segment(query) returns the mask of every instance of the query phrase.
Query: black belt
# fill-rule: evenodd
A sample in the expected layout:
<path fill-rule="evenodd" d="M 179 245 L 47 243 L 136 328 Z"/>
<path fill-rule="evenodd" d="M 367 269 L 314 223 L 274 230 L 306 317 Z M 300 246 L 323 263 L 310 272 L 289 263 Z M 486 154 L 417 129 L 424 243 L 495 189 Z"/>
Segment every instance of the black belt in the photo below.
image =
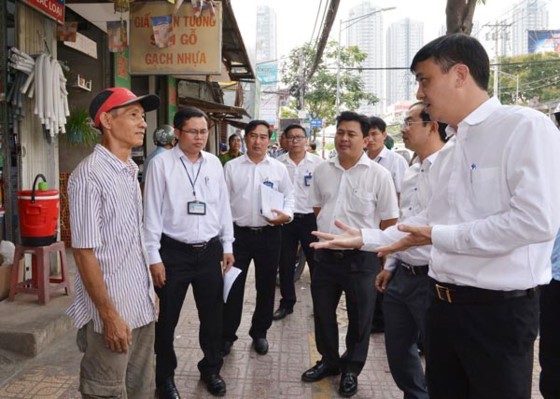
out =
<path fill-rule="evenodd" d="M 331 256 L 337 259 L 346 259 L 359 255 L 363 253 L 363 251 L 355 249 L 353 250 L 339 250 L 325 249 L 321 249 L 320 252 L 321 252 L 326 256 Z"/>
<path fill-rule="evenodd" d="M 204 242 L 194 243 L 185 243 L 174 239 L 162 233 L 161 243 L 166 246 L 178 250 L 183 251 L 198 252 L 202 252 L 206 250 L 211 244 L 219 240 L 219 236 L 214 237 L 209 240 Z"/>
<path fill-rule="evenodd" d="M 485 289 L 468 286 L 461 286 L 445 283 L 440 283 L 434 280 L 434 286 L 436 297 L 441 301 L 449 303 L 465 304 L 470 303 L 488 303 L 508 299 L 520 297 L 533 297 L 536 292 L 536 288 L 522 290 L 502 291 Z"/>
<path fill-rule="evenodd" d="M 314 215 L 314 213 L 294 213 L 293 216 L 294 219 L 302 219 L 311 215 Z"/>
<path fill-rule="evenodd" d="M 418 275 L 427 275 L 429 270 L 429 266 L 425 265 L 415 266 L 399 260 L 398 262 L 401 267 L 402 265 L 402 270 L 409 275 L 415 276 Z"/>
<path fill-rule="evenodd" d="M 275 228 L 280 226 L 271 226 L 269 225 L 252 227 L 250 226 L 240 226 L 234 223 L 234 227 L 250 233 L 256 234 L 260 234 L 264 232 L 265 230 Z"/>

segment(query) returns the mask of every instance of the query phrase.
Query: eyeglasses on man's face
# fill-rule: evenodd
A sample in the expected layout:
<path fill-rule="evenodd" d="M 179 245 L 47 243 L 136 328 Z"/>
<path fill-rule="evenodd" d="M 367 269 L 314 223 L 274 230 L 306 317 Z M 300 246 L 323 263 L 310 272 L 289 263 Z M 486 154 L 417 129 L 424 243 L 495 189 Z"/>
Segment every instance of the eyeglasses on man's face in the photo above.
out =
<path fill-rule="evenodd" d="M 425 121 L 417 121 L 405 120 L 401 123 L 401 127 L 402 129 L 406 128 L 410 128 L 412 124 L 424 123 L 428 123 Z"/>
<path fill-rule="evenodd" d="M 191 136 L 203 136 L 208 135 L 209 131 L 206 129 L 198 129 L 200 130 L 194 129 L 189 129 L 185 130 L 181 129 L 181 133 L 183 133 L 187 134 Z"/>
<path fill-rule="evenodd" d="M 295 142 L 299 142 L 306 139 L 306 136 L 289 136 L 291 137 L 286 137 L 287 142 L 288 141 Z"/>

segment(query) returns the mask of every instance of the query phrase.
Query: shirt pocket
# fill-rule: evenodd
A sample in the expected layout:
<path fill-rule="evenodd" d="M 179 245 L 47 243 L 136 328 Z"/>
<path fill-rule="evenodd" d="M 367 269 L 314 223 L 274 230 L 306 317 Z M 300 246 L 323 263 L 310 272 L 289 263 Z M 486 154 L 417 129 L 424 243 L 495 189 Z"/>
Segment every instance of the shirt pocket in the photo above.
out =
<path fill-rule="evenodd" d="M 502 208 L 500 196 L 501 191 L 500 172 L 500 168 L 496 167 L 491 167 L 489 168 L 479 168 L 471 171 L 471 182 L 474 201 L 473 206 L 485 216 L 486 216 L 500 212 Z"/>
<path fill-rule="evenodd" d="M 374 193 L 362 189 L 354 190 L 354 194 L 352 199 L 348 202 L 351 204 L 350 212 L 354 213 L 358 215 L 369 215 L 373 214 L 375 206 L 376 201 L 376 197 Z"/>

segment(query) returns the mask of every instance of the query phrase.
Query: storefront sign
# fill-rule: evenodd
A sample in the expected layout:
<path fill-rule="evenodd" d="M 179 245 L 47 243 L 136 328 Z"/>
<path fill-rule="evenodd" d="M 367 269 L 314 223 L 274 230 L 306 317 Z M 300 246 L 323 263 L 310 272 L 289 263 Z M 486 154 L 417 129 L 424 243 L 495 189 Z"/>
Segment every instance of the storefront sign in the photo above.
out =
<path fill-rule="evenodd" d="M 151 22 L 151 17 L 173 15 L 174 5 L 162 2 L 154 3 L 132 2 L 130 6 L 130 73 L 135 74 L 166 75 L 170 74 L 193 75 L 217 75 L 221 73 L 222 11 L 221 2 L 216 2 L 215 16 L 210 15 L 210 11 L 205 9 L 199 17 L 195 16 L 190 2 L 185 2 L 172 19 L 172 31 L 169 39 L 170 47 L 158 48 L 155 43 L 154 32 Z"/>
<path fill-rule="evenodd" d="M 22 0 L 22 2 L 27 4 L 61 24 L 64 23 L 65 15 L 65 0 Z"/>
<path fill-rule="evenodd" d="M 176 79 L 172 76 L 168 76 L 168 114 L 168 118 L 169 124 L 173 125 L 173 121 L 175 114 L 177 110 L 177 88 Z"/>
<path fill-rule="evenodd" d="M 123 87 L 131 90 L 131 81 L 129 71 L 129 52 L 128 48 L 121 52 L 114 53 L 114 81 L 116 87 Z"/>

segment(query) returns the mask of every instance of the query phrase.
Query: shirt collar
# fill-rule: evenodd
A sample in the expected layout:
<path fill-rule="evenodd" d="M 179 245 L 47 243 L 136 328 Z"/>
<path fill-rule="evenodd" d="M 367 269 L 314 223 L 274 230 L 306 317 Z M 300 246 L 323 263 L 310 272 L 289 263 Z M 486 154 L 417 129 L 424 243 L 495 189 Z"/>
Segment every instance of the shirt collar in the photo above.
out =
<path fill-rule="evenodd" d="M 138 167 L 136 163 L 130 158 L 128 158 L 127 162 L 124 162 L 118 158 L 114 154 L 101 144 L 97 144 L 94 148 L 94 152 L 104 160 L 114 169 L 117 171 L 129 170 L 134 173 L 138 171 Z"/>
<path fill-rule="evenodd" d="M 359 165 L 364 165 L 368 166 L 369 165 L 371 161 L 369 157 L 368 158 L 367 153 L 364 152 L 358 160 L 354 166 L 353 166 L 349 169 L 344 169 L 340 164 L 339 157 L 338 155 L 334 157 L 329 159 L 327 162 L 331 162 L 334 166 L 343 170 L 349 170 Z"/>
<path fill-rule="evenodd" d="M 472 126 L 477 125 L 483 122 L 491 116 L 501 105 L 500 101 L 495 97 L 491 97 L 480 105 L 473 111 L 468 115 L 459 123 L 459 127 L 466 125 Z M 457 133 L 452 127 L 448 126 L 446 129 L 447 137 L 451 137 Z"/>
<path fill-rule="evenodd" d="M 378 155 L 375 160 L 377 162 L 383 158 L 386 158 L 389 151 L 384 145 L 381 151 Z"/>
<path fill-rule="evenodd" d="M 185 159 L 191 162 L 185 154 L 179 147 L 177 144 L 172 150 L 174 155 L 179 159 Z M 202 162 L 206 162 L 207 158 L 205 151 L 201 151 L 200 154 L 202 156 L 198 159 L 202 161 Z"/>
<path fill-rule="evenodd" d="M 247 153 L 244 154 L 240 156 L 242 158 L 242 162 L 248 163 L 256 165 L 249 157 L 247 154 Z M 259 164 L 265 163 L 269 163 L 272 158 L 267 154 L 266 154 L 263 160 L 264 161 L 259 162 Z"/>

